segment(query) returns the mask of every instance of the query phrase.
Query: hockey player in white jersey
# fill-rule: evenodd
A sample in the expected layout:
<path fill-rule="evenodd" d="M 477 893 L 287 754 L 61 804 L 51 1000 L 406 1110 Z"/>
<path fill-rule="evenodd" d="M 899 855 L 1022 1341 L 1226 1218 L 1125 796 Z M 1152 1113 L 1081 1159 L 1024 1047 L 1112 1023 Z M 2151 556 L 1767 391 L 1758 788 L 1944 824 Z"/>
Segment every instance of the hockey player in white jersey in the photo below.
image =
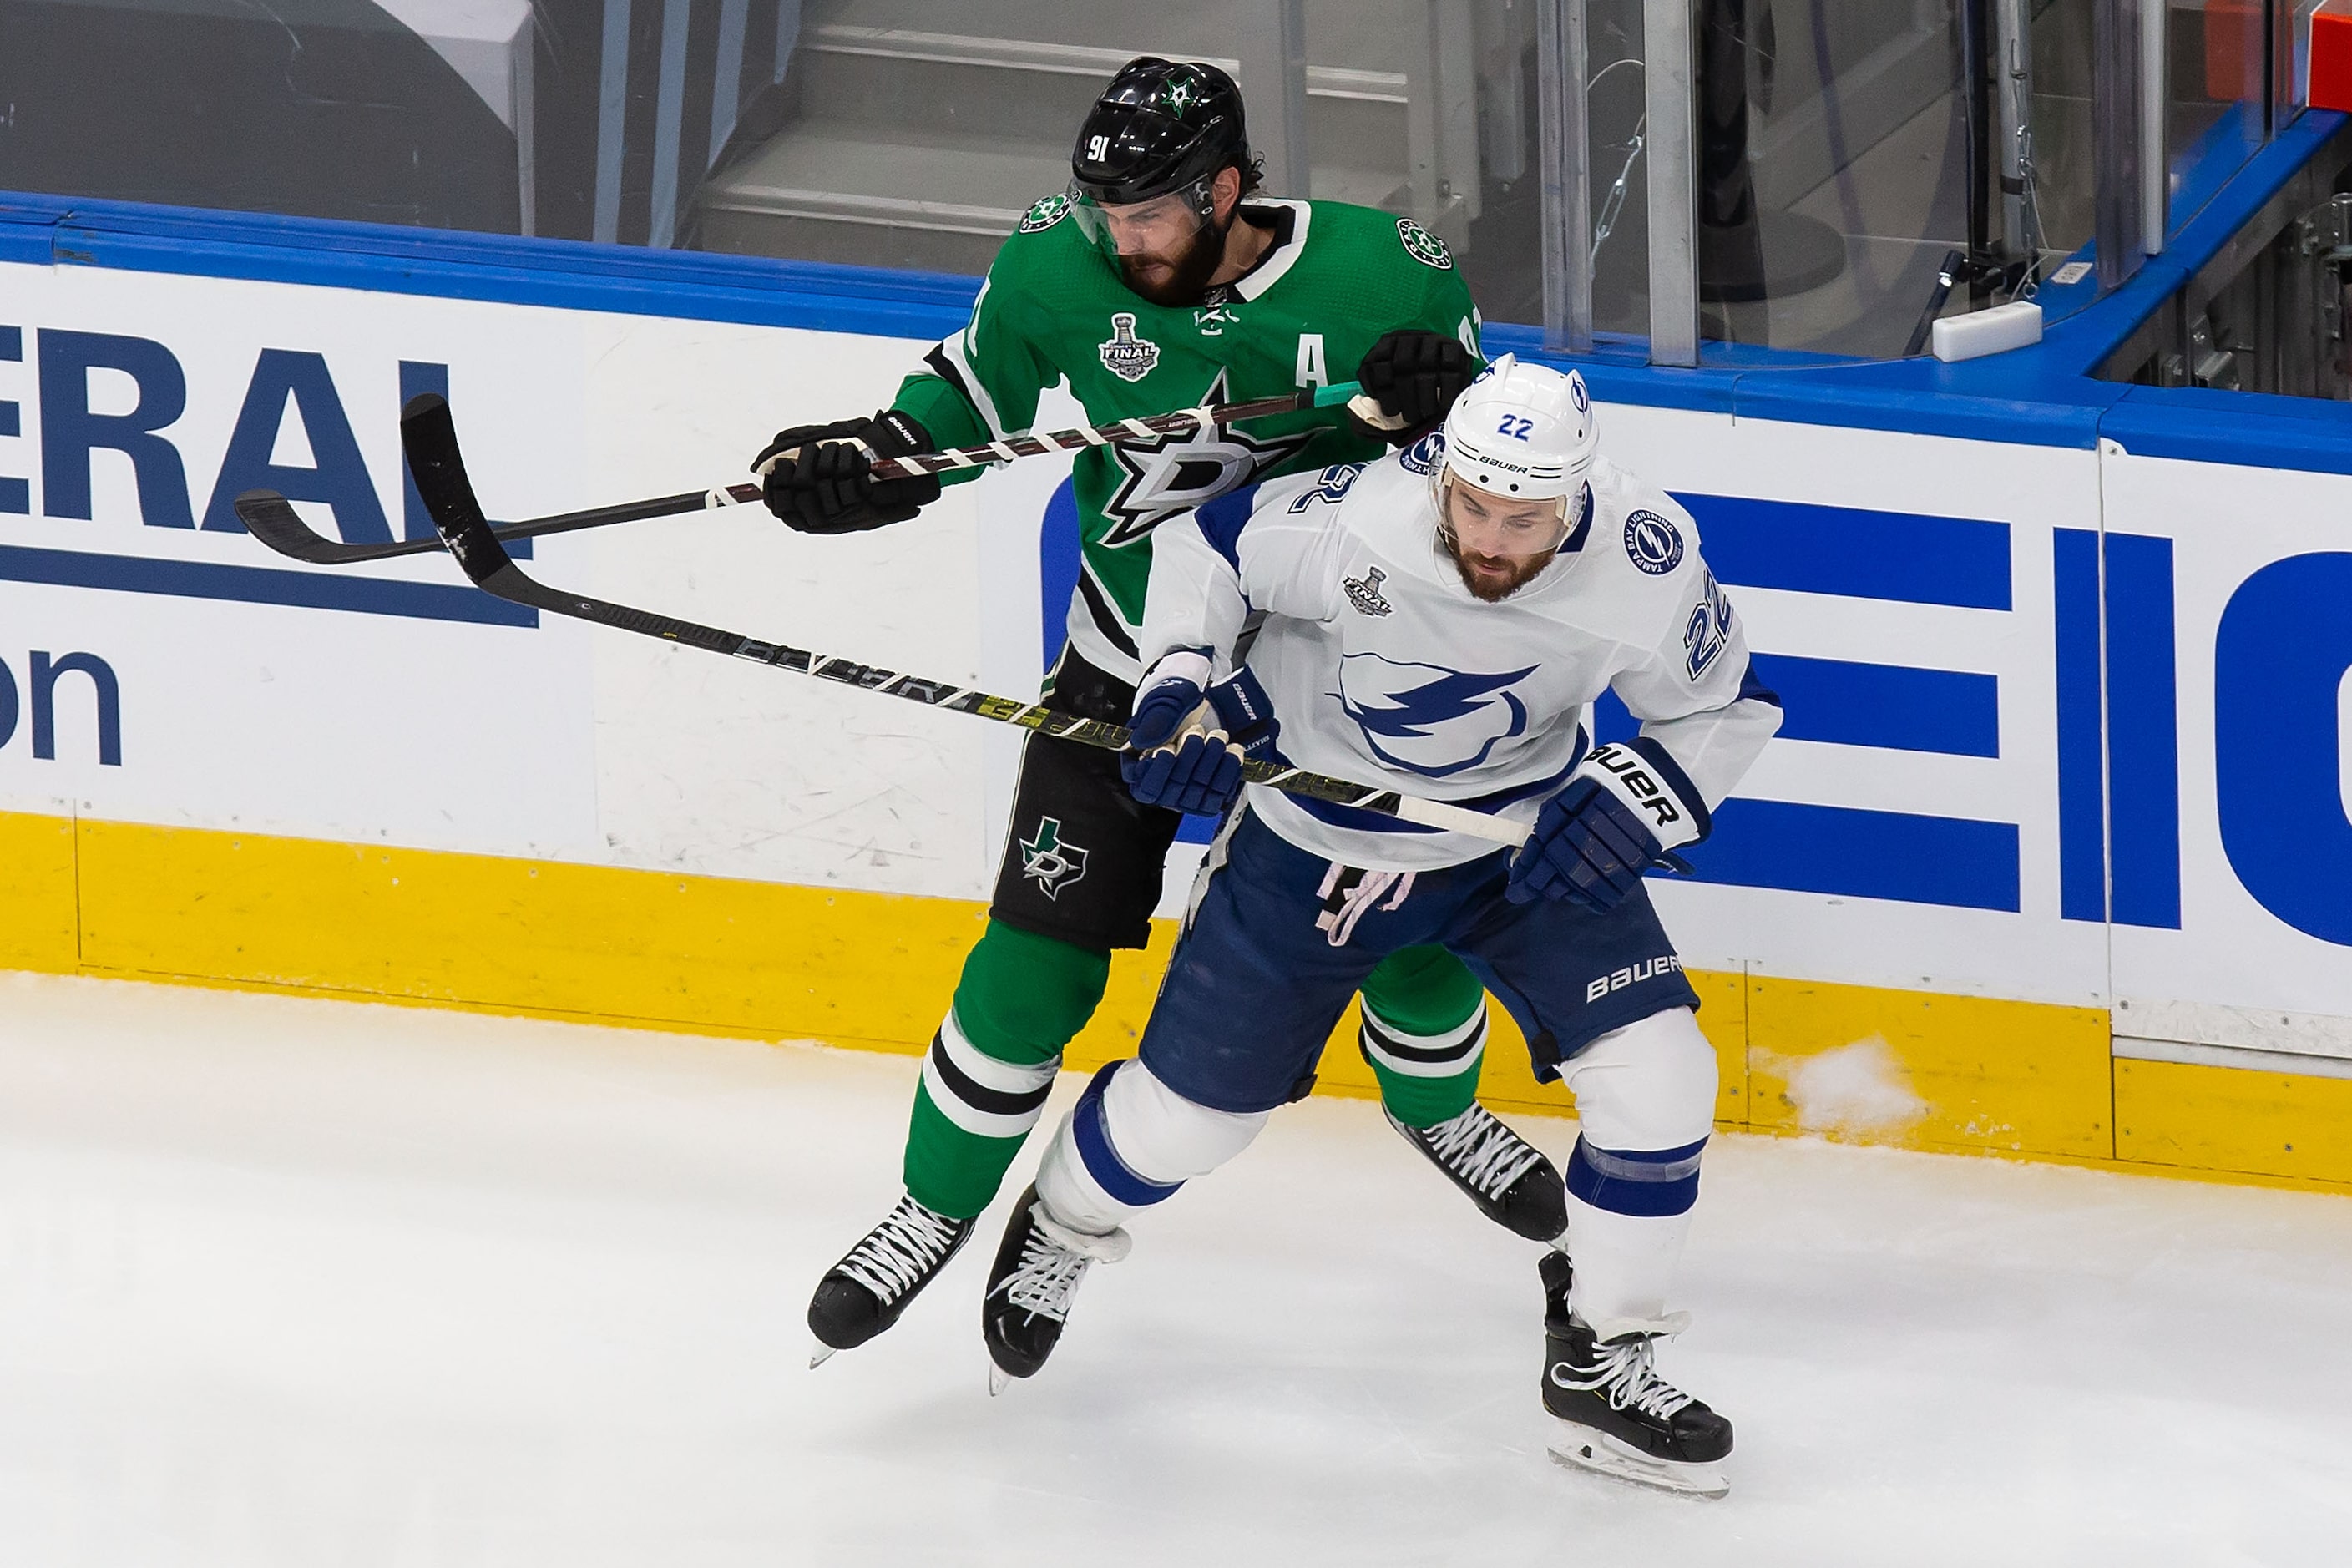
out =
<path fill-rule="evenodd" d="M 1380 461 L 1266 482 L 1161 525 L 1156 544 L 1127 779 L 1139 799 L 1192 811 L 1218 810 L 1241 794 L 1237 763 L 1202 699 L 1225 675 L 1248 612 L 1266 617 L 1245 659 L 1272 698 L 1288 762 L 1512 817 L 1533 829 L 1520 850 L 1252 786 L 1218 838 L 1137 1058 L 1104 1068 L 1061 1126 L 999 1249 L 983 1318 L 990 1352 L 1003 1374 L 1031 1375 L 1052 1350 L 1087 1266 L 1126 1254 L 1126 1221 L 1241 1152 L 1275 1108 L 1304 1093 L 1319 1052 L 1362 975 L 1401 945 L 1439 943 L 1460 956 L 1523 1027 L 1539 1079 L 1568 1082 L 1582 1124 L 1565 1178 L 1570 1226 L 1542 1269 L 1549 1310 L 1543 1400 L 1563 1424 L 1562 1459 L 1679 1489 L 1720 1494 L 1730 1424 L 1657 1374 L 1653 1350 L 1688 1321 L 1668 1306 L 1713 1117 L 1717 1059 L 1694 1019 L 1697 1000 L 1643 889 L 1643 872 L 1708 832 L 1712 813 L 1780 726 L 1779 700 L 1754 682 L 1743 635 L 1680 506 L 1601 458 L 1582 379 L 1504 357 L 1458 399 L 1440 434 Z M 1604 688 L 1643 721 L 1638 739 L 1592 750 L 1586 724 Z"/>

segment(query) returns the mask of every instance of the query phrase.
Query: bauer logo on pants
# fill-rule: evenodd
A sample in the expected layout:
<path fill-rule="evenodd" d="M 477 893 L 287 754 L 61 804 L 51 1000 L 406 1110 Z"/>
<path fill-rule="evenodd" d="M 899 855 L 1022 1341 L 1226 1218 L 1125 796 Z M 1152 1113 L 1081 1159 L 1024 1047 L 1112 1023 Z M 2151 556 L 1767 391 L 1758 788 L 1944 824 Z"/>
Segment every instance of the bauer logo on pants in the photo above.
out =
<path fill-rule="evenodd" d="M 1050 900 L 1057 898 L 1060 889 L 1084 879 L 1088 850 L 1061 839 L 1061 824 L 1053 816 L 1041 817 L 1034 837 L 1021 840 L 1024 878 L 1034 879 Z"/>
<path fill-rule="evenodd" d="M 1598 1001 L 1615 991 L 1681 970 L 1683 966 L 1678 955 L 1669 953 L 1632 965 L 1619 968 L 1611 973 L 1595 978 L 1587 985 L 1585 998 L 1588 1005 Z"/>

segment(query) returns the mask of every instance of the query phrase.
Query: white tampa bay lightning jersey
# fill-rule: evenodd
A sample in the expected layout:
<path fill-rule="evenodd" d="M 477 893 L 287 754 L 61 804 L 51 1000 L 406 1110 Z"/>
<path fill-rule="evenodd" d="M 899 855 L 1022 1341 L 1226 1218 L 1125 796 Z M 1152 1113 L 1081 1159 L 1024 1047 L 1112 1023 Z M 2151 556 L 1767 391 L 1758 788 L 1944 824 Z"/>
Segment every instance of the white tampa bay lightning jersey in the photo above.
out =
<path fill-rule="evenodd" d="M 1713 811 L 1780 727 L 1779 700 L 1755 682 L 1738 617 L 1701 559 L 1696 528 L 1682 507 L 1627 472 L 1596 459 L 1570 539 L 1545 570 L 1498 604 L 1473 596 L 1439 540 L 1431 474 L 1444 449 L 1434 434 L 1402 453 L 1244 489 L 1159 527 L 1145 611 L 1144 665 L 1181 649 L 1206 652 L 1220 679 L 1249 612 L 1266 615 L 1246 659 L 1274 702 L 1282 755 L 1300 768 L 1532 821 L 1590 750 L 1591 703 L 1612 688 Z M 1320 857 L 1364 868 L 1411 871 L 1457 864 L 1494 852 L 1493 843 L 1251 785 L 1247 803 L 1282 837 Z"/>

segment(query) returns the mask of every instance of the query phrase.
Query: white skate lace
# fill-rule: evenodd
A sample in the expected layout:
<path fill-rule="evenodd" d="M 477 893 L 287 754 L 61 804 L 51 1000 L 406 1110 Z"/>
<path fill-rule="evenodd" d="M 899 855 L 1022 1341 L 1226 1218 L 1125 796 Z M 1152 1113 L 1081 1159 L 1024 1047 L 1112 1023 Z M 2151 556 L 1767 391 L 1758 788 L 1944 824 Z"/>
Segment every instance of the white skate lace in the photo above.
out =
<path fill-rule="evenodd" d="M 1018 1265 L 997 1288 L 1008 1304 L 1055 1321 L 1066 1321 L 1072 1297 L 1089 1268 L 1097 1261 L 1116 1262 L 1126 1257 L 1129 1239 L 1123 1228 L 1098 1237 L 1070 1231 L 1033 1211 L 1033 1227 L 1024 1241 Z"/>
<path fill-rule="evenodd" d="M 1570 1363 L 1556 1363 L 1549 1373 L 1555 1384 L 1565 1389 L 1579 1391 L 1605 1391 L 1612 1409 L 1631 1410 L 1664 1421 L 1694 1402 L 1694 1397 L 1676 1389 L 1655 1373 L 1653 1365 L 1654 1337 L 1644 1336 L 1611 1343 L 1595 1343 L 1596 1365 L 1580 1370 L 1589 1376 L 1564 1376 Z"/>
<path fill-rule="evenodd" d="M 1513 1131 L 1475 1103 L 1457 1116 L 1413 1133 L 1446 1167 L 1492 1199 L 1498 1196 L 1542 1157 L 1541 1152 L 1519 1139 Z"/>
<path fill-rule="evenodd" d="M 878 1226 L 867 1235 L 837 1267 L 838 1271 L 867 1289 L 886 1306 L 921 1279 L 952 1247 L 959 1233 L 956 1224 L 906 1195 Z"/>

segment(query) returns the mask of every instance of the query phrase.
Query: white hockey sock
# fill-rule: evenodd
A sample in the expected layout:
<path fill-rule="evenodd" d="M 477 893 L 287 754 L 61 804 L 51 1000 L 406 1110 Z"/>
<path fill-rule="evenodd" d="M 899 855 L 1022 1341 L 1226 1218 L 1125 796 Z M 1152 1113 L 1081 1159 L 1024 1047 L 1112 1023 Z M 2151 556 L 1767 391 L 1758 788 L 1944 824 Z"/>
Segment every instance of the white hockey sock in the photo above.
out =
<path fill-rule="evenodd" d="M 1071 1230 L 1100 1235 L 1120 1226 L 1135 1213 L 1170 1198 L 1184 1181 L 1213 1170 L 1247 1146 L 1271 1113 L 1223 1112 L 1189 1100 L 1160 1083 L 1139 1061 L 1128 1060 L 1103 1068 L 1055 1133 L 1038 1171 L 1037 1191 L 1051 1217 Z"/>
<path fill-rule="evenodd" d="M 1636 1216 L 1598 1208 L 1570 1193 L 1567 1199 L 1569 1224 L 1561 1242 L 1574 1267 L 1569 1301 L 1575 1314 L 1602 1340 L 1631 1330 L 1654 1331 L 1669 1321 L 1666 1310 L 1675 1274 L 1690 1226 L 1692 1212 L 1663 1216 Z"/>

